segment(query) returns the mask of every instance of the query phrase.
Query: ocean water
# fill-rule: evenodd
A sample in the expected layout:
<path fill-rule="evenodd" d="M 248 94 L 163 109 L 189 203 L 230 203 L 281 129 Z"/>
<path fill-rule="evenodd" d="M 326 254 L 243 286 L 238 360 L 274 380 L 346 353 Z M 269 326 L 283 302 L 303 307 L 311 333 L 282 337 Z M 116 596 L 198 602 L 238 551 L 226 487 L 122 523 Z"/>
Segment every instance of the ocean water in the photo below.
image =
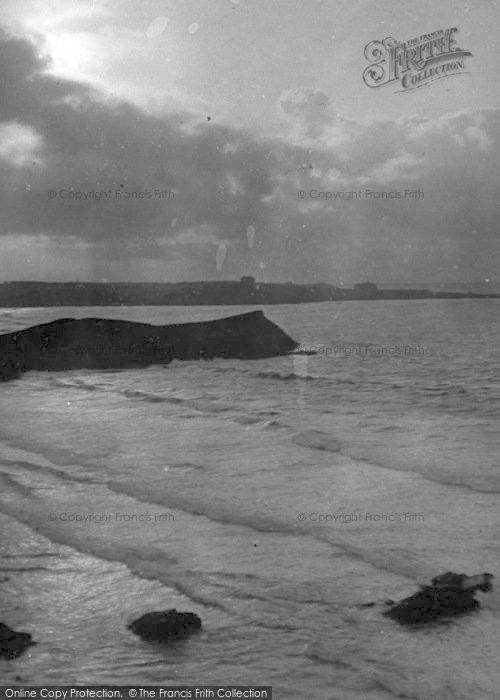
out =
<path fill-rule="evenodd" d="M 488 571 L 499 576 L 499 430 L 500 388 L 498 350 L 500 343 L 499 302 L 494 300 L 427 300 L 406 302 L 353 302 L 264 307 L 265 314 L 308 349 L 317 348 L 318 354 L 249 361 L 179 362 L 141 370 L 32 373 L 0 387 L 0 619 L 14 628 L 31 632 L 39 644 L 14 661 L 0 661 L 0 681 L 9 684 L 272 684 L 276 698 L 465 700 L 499 698 L 500 586 L 484 596 L 480 613 L 437 628 L 410 631 L 381 616 L 386 598 L 402 599 L 435 575 L 450 570 L 472 574 Z M 61 317 L 98 316 L 161 323 L 217 318 L 249 310 L 234 307 L 0 309 L 0 333 Z M 203 632 L 169 648 L 146 644 L 126 630 L 126 624 L 146 611 L 170 608 L 197 612 L 203 619 Z"/>

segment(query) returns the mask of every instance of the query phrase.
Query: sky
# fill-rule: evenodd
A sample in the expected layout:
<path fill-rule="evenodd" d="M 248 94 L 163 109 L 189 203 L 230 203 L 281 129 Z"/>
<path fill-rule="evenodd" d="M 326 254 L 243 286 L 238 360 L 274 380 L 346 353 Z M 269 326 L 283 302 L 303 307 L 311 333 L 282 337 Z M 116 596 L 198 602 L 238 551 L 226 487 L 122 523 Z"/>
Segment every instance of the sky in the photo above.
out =
<path fill-rule="evenodd" d="M 165 281 L 234 279 L 250 274 L 259 281 L 326 282 L 346 286 L 367 280 L 378 284 L 499 281 L 499 170 L 500 92 L 497 87 L 500 4 L 494 0 L 421 0 L 146 0 L 3 0 L 0 24 L 0 246 L 0 280 L 83 281 Z M 364 55 L 388 37 L 381 66 L 387 76 L 390 46 L 454 27 L 453 47 L 467 52 L 460 67 L 405 86 L 400 79 L 371 88 L 362 77 L 376 59 Z M 438 62 L 407 72 L 420 77 Z"/>

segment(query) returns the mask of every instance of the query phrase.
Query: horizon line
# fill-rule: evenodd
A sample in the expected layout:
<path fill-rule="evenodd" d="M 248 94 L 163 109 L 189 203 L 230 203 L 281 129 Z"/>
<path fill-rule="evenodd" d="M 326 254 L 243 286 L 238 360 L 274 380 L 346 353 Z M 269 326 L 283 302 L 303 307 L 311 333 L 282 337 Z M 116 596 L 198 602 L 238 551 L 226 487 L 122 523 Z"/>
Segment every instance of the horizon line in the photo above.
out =
<path fill-rule="evenodd" d="M 215 284 L 226 283 L 239 284 L 244 283 L 242 279 L 202 280 L 181 280 L 177 281 L 157 280 L 141 281 L 119 280 L 42 280 L 24 279 L 6 280 L 0 281 L 0 284 L 100 284 L 104 285 L 121 284 L 134 284 L 138 285 L 157 284 Z M 418 285 L 424 287 L 428 286 L 459 285 L 500 285 L 500 281 L 479 280 L 473 281 L 421 282 L 376 282 L 370 281 L 352 282 L 351 285 L 374 285 L 378 287 L 389 286 L 399 286 L 403 287 Z M 321 285 L 327 285 L 341 289 L 351 288 L 345 285 L 332 282 L 322 281 L 306 282 L 280 281 L 258 281 L 254 279 L 254 285 L 273 284 L 304 286 Z"/>

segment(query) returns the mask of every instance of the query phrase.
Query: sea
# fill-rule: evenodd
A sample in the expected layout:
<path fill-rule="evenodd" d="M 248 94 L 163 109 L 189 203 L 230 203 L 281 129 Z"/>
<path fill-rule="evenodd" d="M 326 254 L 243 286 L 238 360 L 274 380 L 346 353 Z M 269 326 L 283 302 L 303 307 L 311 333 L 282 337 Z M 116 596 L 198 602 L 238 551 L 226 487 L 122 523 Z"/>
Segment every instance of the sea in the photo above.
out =
<path fill-rule="evenodd" d="M 383 616 L 387 599 L 400 600 L 445 571 L 500 574 L 499 513 L 500 301 L 492 299 L 356 301 L 258 307 L 302 346 L 303 354 L 248 361 L 217 359 L 122 371 L 31 372 L 0 387 L 0 620 L 17 630 L 30 632 L 38 643 L 16 660 L 0 660 L 0 680 L 3 685 L 272 685 L 275 699 L 362 700 L 498 700 L 500 684 L 500 582 L 491 593 L 482 594 L 479 612 L 435 627 L 408 629 Z M 0 333 L 64 317 L 103 317 L 162 324 L 213 319 L 249 311 L 254 307 L 155 307 L 1 308 Z M 198 613 L 204 623 L 201 633 L 167 646 L 146 643 L 126 629 L 129 623 L 146 612 L 171 608 Z"/>

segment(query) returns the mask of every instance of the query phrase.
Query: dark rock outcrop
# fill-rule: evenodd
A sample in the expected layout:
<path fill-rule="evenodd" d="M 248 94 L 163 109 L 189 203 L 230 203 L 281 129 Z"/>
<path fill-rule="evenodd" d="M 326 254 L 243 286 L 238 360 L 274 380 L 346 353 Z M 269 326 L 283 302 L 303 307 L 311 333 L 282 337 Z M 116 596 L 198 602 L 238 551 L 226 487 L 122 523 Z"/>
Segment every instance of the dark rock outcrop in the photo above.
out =
<path fill-rule="evenodd" d="M 181 639 L 201 629 L 202 625 L 201 619 L 195 614 L 190 612 L 179 612 L 175 609 L 164 611 L 147 613 L 127 626 L 129 629 L 146 641 L 163 642 L 167 642 Z"/>
<path fill-rule="evenodd" d="M 186 360 L 225 358 L 255 359 L 287 354 L 299 345 L 276 325 L 267 319 L 260 310 L 214 321 L 161 326 L 117 320 L 91 318 L 79 319 L 62 319 L 0 336 L 0 379 L 5 381 L 19 377 L 22 373 L 30 370 L 55 371 L 84 368 L 91 369 L 114 369 L 138 367 L 154 364 L 166 364 L 175 359 Z"/>
<path fill-rule="evenodd" d="M 451 571 L 432 579 L 430 586 L 423 586 L 420 591 L 396 604 L 384 612 L 385 615 L 403 625 L 418 625 L 442 620 L 451 617 L 463 615 L 480 608 L 480 603 L 474 597 L 475 592 L 479 590 L 485 592 L 491 591 L 493 574 L 485 573 L 470 577 L 464 574 L 456 574 Z"/>
<path fill-rule="evenodd" d="M 0 658 L 4 657 L 8 659 L 13 659 L 19 656 L 29 647 L 36 644 L 30 633 L 16 632 L 3 623 L 0 623 Z"/>

